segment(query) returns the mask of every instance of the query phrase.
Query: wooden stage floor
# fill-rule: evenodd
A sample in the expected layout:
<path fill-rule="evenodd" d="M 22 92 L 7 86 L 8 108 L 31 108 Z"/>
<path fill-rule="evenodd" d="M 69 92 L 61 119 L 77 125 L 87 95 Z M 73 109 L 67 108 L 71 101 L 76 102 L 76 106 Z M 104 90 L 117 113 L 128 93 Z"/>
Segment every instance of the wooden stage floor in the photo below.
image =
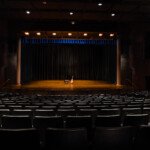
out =
<path fill-rule="evenodd" d="M 69 80 L 68 84 L 65 84 L 64 80 L 41 80 L 39 81 L 32 81 L 22 85 L 12 85 L 9 87 L 16 89 L 39 89 L 56 90 L 75 90 L 88 89 L 92 89 L 90 90 L 95 89 L 121 89 L 125 87 L 124 85 L 119 85 L 119 86 L 115 84 L 110 83 L 105 81 L 86 80 L 74 80 L 73 84 L 71 84 Z"/>
<path fill-rule="evenodd" d="M 112 93 L 116 94 L 129 89 L 127 86 L 121 85 L 117 86 L 119 85 L 114 84 L 104 81 L 86 80 L 74 80 L 73 84 L 70 83 L 70 80 L 68 84 L 64 84 L 64 80 L 41 80 L 39 81 L 32 81 L 22 85 L 7 85 L 4 90 L 10 92 L 18 92 L 21 94 L 40 94 L 45 95 L 49 94 L 54 95 L 64 95 L 85 94 L 91 94 L 108 93 Z"/>

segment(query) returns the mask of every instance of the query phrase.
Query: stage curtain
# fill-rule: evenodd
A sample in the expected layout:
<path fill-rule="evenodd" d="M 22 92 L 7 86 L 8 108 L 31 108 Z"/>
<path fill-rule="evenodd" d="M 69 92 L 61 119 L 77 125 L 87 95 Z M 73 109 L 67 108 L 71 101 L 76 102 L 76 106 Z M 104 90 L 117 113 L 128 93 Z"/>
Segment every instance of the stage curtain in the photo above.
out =
<path fill-rule="evenodd" d="M 39 80 L 63 80 L 68 79 L 70 80 L 72 76 L 74 76 L 74 80 L 101 80 L 108 81 L 114 83 L 116 82 L 116 45 L 108 44 L 96 45 L 98 44 L 79 44 L 49 43 L 22 43 L 21 64 L 21 82 L 24 83 L 28 81 Z"/>

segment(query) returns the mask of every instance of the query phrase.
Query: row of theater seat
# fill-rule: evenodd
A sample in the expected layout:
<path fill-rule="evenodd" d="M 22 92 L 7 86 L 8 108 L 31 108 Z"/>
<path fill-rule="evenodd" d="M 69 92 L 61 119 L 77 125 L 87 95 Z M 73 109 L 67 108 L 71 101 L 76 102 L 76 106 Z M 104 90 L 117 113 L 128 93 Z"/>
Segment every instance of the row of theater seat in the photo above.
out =
<path fill-rule="evenodd" d="M 142 115 L 130 115 L 126 117 L 124 124 L 121 124 L 121 120 L 119 115 L 101 116 L 96 117 L 94 124 L 91 116 L 68 116 L 64 121 L 62 117 L 50 116 L 35 116 L 35 117 L 32 121 L 30 117 L 31 116 L 14 116 L 6 115 L 2 116 L 2 121 L 1 128 L 4 129 L 15 129 L 32 128 L 36 128 L 39 132 L 39 137 L 41 142 L 44 143 L 45 139 L 45 133 L 47 128 L 55 128 L 66 129 L 73 128 L 71 129 L 80 128 L 85 128 L 87 131 L 87 135 L 89 140 L 91 140 L 93 138 L 94 132 L 97 127 L 115 127 L 130 126 L 137 127 L 141 125 L 147 125 L 148 127 L 148 115 Z"/>
<path fill-rule="evenodd" d="M 60 116 L 64 118 L 64 119 L 68 116 L 81 116 L 90 115 L 93 119 L 98 116 L 107 115 L 119 115 L 121 118 L 122 123 L 126 115 L 133 114 L 148 114 L 146 115 L 150 116 L 150 107 L 146 107 L 142 110 L 139 108 L 121 108 L 123 109 L 117 108 L 110 108 L 108 109 L 104 108 L 99 110 L 97 109 L 78 109 L 80 110 L 72 109 L 56 109 L 58 110 L 50 109 L 16 109 L 0 109 L 0 122 L 1 120 L 2 115 L 28 115 L 32 118 L 34 118 L 36 116 Z"/>
<path fill-rule="evenodd" d="M 81 127 L 94 128 L 98 126 L 112 127 L 115 126 L 126 126 L 130 125 L 133 126 L 144 125 L 148 125 L 149 123 L 149 118 L 148 114 L 128 114 L 130 115 L 126 115 L 122 124 L 120 115 L 100 115 L 94 118 L 94 119 L 90 116 L 68 116 L 64 119 L 63 117 L 59 116 L 36 116 L 33 118 L 32 118 L 28 115 L 3 115 L 1 118 L 1 127 L 4 128 L 28 128 L 41 126 L 44 124 L 45 127 L 59 127 L 63 128 L 70 127 Z"/>
<path fill-rule="evenodd" d="M 112 149 L 117 150 L 144 150 L 148 149 L 149 145 L 150 138 L 149 133 L 150 135 L 150 126 L 140 126 L 136 128 L 129 126 L 125 126 L 127 127 L 100 127 L 96 128 L 93 137 L 91 141 L 88 140 L 87 134 L 87 130 L 84 128 L 65 129 L 59 128 L 47 128 L 45 133 L 44 144 L 40 141 L 38 134 L 38 130 L 34 128 L 22 129 L 0 129 L 0 144 L 3 149 L 16 149 L 14 150 L 26 149 L 24 150 L 30 149 L 41 150 L 39 149 L 50 150 L 58 150 L 62 149 L 67 150 L 108 150 Z"/>

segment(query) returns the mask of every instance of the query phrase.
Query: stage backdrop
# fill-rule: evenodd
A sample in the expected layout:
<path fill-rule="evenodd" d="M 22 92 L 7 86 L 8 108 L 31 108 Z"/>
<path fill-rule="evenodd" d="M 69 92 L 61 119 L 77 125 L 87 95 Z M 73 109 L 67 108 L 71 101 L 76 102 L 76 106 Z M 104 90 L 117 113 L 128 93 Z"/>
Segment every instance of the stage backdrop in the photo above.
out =
<path fill-rule="evenodd" d="M 28 81 L 39 80 L 60 80 L 69 79 L 69 81 L 73 75 L 75 80 L 100 80 L 109 81 L 115 84 L 116 80 L 116 40 L 61 40 L 39 39 L 24 39 L 23 37 L 21 47 L 21 83 L 24 83 Z"/>

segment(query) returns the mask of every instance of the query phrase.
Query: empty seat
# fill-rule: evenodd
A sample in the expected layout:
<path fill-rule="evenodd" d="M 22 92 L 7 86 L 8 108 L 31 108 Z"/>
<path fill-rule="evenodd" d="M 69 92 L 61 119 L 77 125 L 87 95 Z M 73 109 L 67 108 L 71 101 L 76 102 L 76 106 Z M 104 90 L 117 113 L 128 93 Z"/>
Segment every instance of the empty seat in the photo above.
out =
<path fill-rule="evenodd" d="M 36 106 L 40 106 L 39 107 L 44 105 L 44 103 L 38 102 L 33 102 L 32 105 Z"/>
<path fill-rule="evenodd" d="M 7 115 L 10 114 L 11 110 L 10 112 L 10 109 L 0 109 L 0 125 L 1 123 L 1 118 L 3 115 Z"/>
<path fill-rule="evenodd" d="M 71 115 L 75 116 L 76 114 L 76 110 L 74 109 L 58 109 L 57 112 L 58 117 L 59 115 L 63 117 L 64 119 L 69 115 Z"/>
<path fill-rule="evenodd" d="M 37 130 L 38 128 L 40 139 L 41 142 L 43 147 L 45 146 L 45 132 L 48 127 L 61 128 L 65 127 L 64 126 L 64 121 L 62 117 L 60 115 L 59 117 L 55 116 L 35 116 L 33 120 L 33 125 Z"/>
<path fill-rule="evenodd" d="M 52 109 L 56 111 L 57 107 L 58 106 L 49 106 L 45 105 L 40 107 L 43 109 Z"/>
<path fill-rule="evenodd" d="M 88 106 L 76 106 L 76 108 L 77 110 L 82 109 L 90 109 L 92 107 L 90 106 L 86 105 Z"/>
<path fill-rule="evenodd" d="M 121 116 L 119 115 L 98 115 L 95 119 L 95 127 L 101 127 L 99 126 L 108 127 L 117 127 L 121 126 Z"/>
<path fill-rule="evenodd" d="M 142 112 L 141 108 L 123 108 L 122 111 L 123 116 L 124 115 L 129 114 L 140 114 Z"/>
<path fill-rule="evenodd" d="M 99 111 L 99 115 L 120 115 L 120 108 L 112 108 L 108 109 L 102 109 Z"/>
<path fill-rule="evenodd" d="M 22 105 L 9 105 L 6 107 L 12 110 L 15 109 L 19 109 L 17 108 L 21 109 L 22 107 Z"/>
<path fill-rule="evenodd" d="M 82 116 L 85 115 L 92 115 L 90 116 L 95 117 L 97 115 L 98 111 L 97 109 L 79 109 L 79 112 L 78 110 L 77 114 Z"/>
<path fill-rule="evenodd" d="M 53 106 L 58 106 L 58 103 L 47 102 L 46 105 Z"/>
<path fill-rule="evenodd" d="M 67 103 L 69 102 L 65 103 L 61 103 L 62 106 L 73 106 L 73 103 Z"/>
<path fill-rule="evenodd" d="M 27 116 L 19 115 L 21 116 L 17 115 L 18 116 L 14 115 L 3 115 L 2 117 L 2 121 L 1 125 L 2 123 L 2 128 L 12 129 L 16 129 L 19 128 L 17 129 L 22 128 L 32 128 L 32 122 L 30 116 L 26 115 Z"/>
<path fill-rule="evenodd" d="M 90 116 L 67 116 L 66 121 L 66 128 L 82 128 L 80 127 L 88 128 L 92 128 L 92 117 Z"/>
<path fill-rule="evenodd" d="M 121 112 L 121 120 L 123 123 L 124 117 L 128 114 L 141 114 L 142 112 L 141 108 L 123 108 Z"/>
<path fill-rule="evenodd" d="M 30 109 L 13 109 L 11 113 L 13 115 L 28 115 L 32 117 L 33 117 L 33 111 Z"/>
<path fill-rule="evenodd" d="M 135 134 L 135 130 L 134 128 L 130 126 L 125 126 L 127 127 L 97 127 L 95 131 L 95 135 L 93 139 L 92 146 L 92 150 L 124 150 L 131 150 L 133 147 L 133 139 Z"/>
<path fill-rule="evenodd" d="M 34 112 L 34 116 L 55 116 L 56 114 L 56 112 L 52 109 L 36 109 Z"/>
<path fill-rule="evenodd" d="M 5 109 L 7 107 L 4 105 L 0 104 L 0 109 Z"/>
<path fill-rule="evenodd" d="M 48 127 L 63 128 L 64 126 L 64 121 L 62 117 L 60 116 L 35 116 L 33 120 L 33 126 L 39 129 L 40 128 L 48 128 Z"/>
<path fill-rule="evenodd" d="M 25 149 L 23 150 L 31 149 L 40 150 L 40 143 L 39 139 L 38 132 L 37 130 L 32 128 L 33 129 L 0 129 L 0 144 L 3 149 L 11 149 L 16 150 Z"/>
<path fill-rule="evenodd" d="M 24 106 L 25 109 L 30 109 L 34 110 L 39 108 L 39 106 L 29 105 L 31 106 Z"/>
<path fill-rule="evenodd" d="M 142 110 L 143 114 L 149 114 L 149 122 L 150 120 L 150 107 L 143 107 L 143 112 Z"/>
<path fill-rule="evenodd" d="M 87 103 L 82 102 L 78 102 L 77 104 L 76 102 L 76 106 L 87 106 Z"/>
<path fill-rule="evenodd" d="M 4 115 L 10 114 L 10 109 L 0 109 L 0 118 L 3 114 Z"/>
<path fill-rule="evenodd" d="M 86 128 L 87 130 L 88 135 L 88 139 L 91 139 L 93 136 L 93 127 L 94 129 L 93 125 L 94 126 L 93 122 L 93 118 L 90 116 L 67 116 L 65 126 L 67 128 Z"/>
<path fill-rule="evenodd" d="M 82 128 L 76 129 L 64 129 L 52 128 L 48 128 L 46 132 L 46 149 L 49 150 L 58 150 L 62 149 L 67 150 L 87 150 L 88 145 L 87 142 L 87 134 L 86 129 Z"/>
<path fill-rule="evenodd" d="M 149 119 L 149 115 L 147 114 L 128 114 L 124 117 L 123 124 L 125 126 L 135 126 L 144 125 L 148 125 Z"/>
<path fill-rule="evenodd" d="M 66 106 L 62 105 L 64 106 L 59 106 L 58 109 L 74 109 L 74 106 Z"/>
<path fill-rule="evenodd" d="M 150 139 L 150 135 L 149 137 L 150 133 L 150 126 L 146 125 L 142 125 L 141 127 L 140 125 L 137 131 L 137 135 L 136 133 L 135 139 L 134 142 L 135 140 L 134 145 L 134 150 L 144 150 L 149 149 Z"/>

